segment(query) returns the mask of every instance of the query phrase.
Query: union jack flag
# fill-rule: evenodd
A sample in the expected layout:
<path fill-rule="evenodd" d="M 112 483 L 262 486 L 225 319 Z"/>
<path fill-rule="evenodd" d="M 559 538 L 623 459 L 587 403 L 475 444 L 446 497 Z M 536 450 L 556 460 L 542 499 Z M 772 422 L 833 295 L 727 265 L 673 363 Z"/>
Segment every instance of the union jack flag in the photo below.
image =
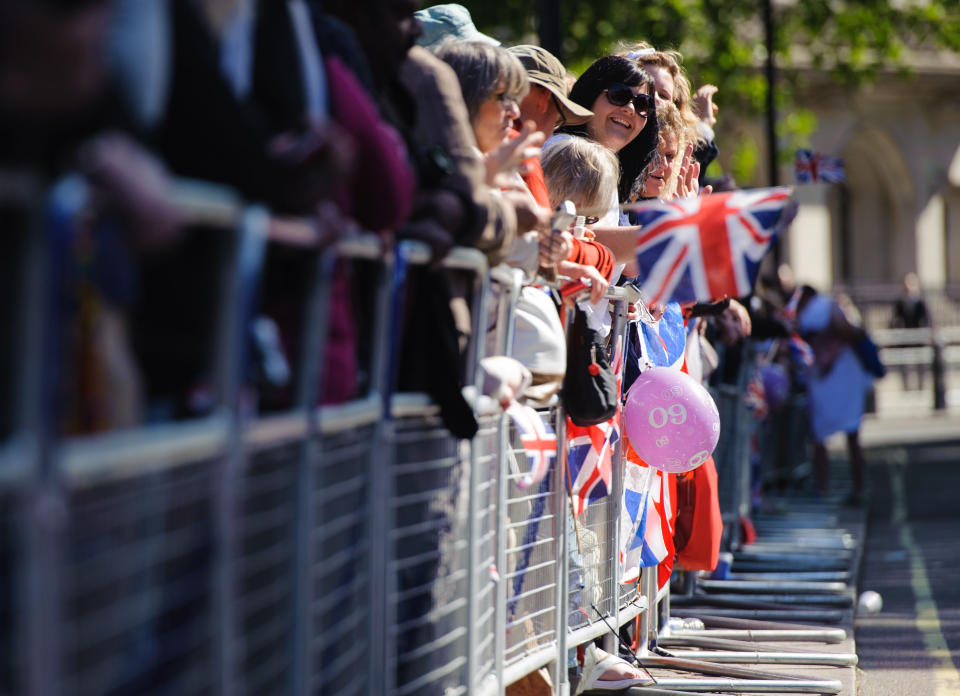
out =
<path fill-rule="evenodd" d="M 644 345 L 645 356 L 656 366 L 670 367 L 679 369 L 683 362 L 686 343 L 686 333 L 681 309 L 679 303 L 672 302 L 667 305 L 662 317 L 652 325 L 642 321 L 638 322 Z"/>
<path fill-rule="evenodd" d="M 637 239 L 636 255 L 642 291 L 648 305 L 670 302 L 712 302 L 728 297 L 742 297 L 752 291 L 760 263 L 778 232 L 789 223 L 795 212 L 794 192 L 786 186 L 678 199 L 667 202 L 645 202 L 632 207 L 631 222 L 644 226 Z"/>
<path fill-rule="evenodd" d="M 800 367 L 811 367 L 815 361 L 815 356 L 812 349 L 808 343 L 801 338 L 798 334 L 794 333 L 788 339 L 788 346 L 791 357 Z"/>
<path fill-rule="evenodd" d="M 622 340 L 617 336 L 611 369 L 617 377 L 618 403 L 617 413 L 609 420 L 601 424 L 583 427 L 575 425 L 568 417 L 567 422 L 567 460 L 570 478 L 569 480 L 575 516 L 579 517 L 591 501 L 607 496 L 610 491 L 613 452 L 620 438 L 620 396 L 622 392 L 623 366 L 623 353 Z"/>
<path fill-rule="evenodd" d="M 822 183 L 839 183 L 845 181 L 844 161 L 840 158 L 824 155 L 805 149 L 797 149 L 795 160 L 795 175 L 797 184 Z"/>
<path fill-rule="evenodd" d="M 657 566 L 666 560 L 671 559 L 674 553 L 673 532 L 670 523 L 672 516 L 668 475 L 647 465 L 639 459 L 631 449 L 624 473 L 624 491 L 620 516 L 620 534 L 622 546 L 619 554 L 621 583 L 637 582 L 641 568 Z M 670 574 L 658 574 L 658 585 L 662 588 Z"/>
<path fill-rule="evenodd" d="M 747 385 L 747 392 L 744 397 L 744 401 L 746 405 L 751 412 L 755 420 L 762 421 L 766 418 L 769 412 L 765 389 L 759 373 L 754 373 Z"/>
<path fill-rule="evenodd" d="M 506 412 L 514 423 L 519 433 L 527 457 L 530 465 L 530 470 L 516 483 L 521 490 L 540 483 L 546 475 L 552 461 L 556 458 L 557 439 L 554 431 L 533 408 L 513 402 Z"/>

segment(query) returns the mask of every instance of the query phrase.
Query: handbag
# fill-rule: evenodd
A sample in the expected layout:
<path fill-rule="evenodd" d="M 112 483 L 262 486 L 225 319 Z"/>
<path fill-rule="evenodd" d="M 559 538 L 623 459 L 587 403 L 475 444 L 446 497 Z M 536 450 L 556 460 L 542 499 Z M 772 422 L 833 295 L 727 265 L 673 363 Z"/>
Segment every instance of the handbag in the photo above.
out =
<path fill-rule="evenodd" d="M 568 332 L 566 371 L 562 383 L 561 400 L 567 414 L 573 423 L 582 427 L 602 423 L 615 416 L 617 408 L 617 382 L 606 357 L 605 348 L 598 333 L 587 325 L 585 313 L 578 308 Z"/>

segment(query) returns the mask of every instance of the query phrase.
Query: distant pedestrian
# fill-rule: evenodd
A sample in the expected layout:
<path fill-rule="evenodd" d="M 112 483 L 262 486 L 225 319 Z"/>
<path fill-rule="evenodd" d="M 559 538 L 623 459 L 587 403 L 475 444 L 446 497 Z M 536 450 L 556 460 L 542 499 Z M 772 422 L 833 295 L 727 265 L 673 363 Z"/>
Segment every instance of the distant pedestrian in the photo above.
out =
<path fill-rule="evenodd" d="M 859 440 L 859 430 L 865 407 L 865 399 L 874 377 L 865 367 L 854 348 L 864 339 L 864 333 L 862 329 L 851 324 L 836 301 L 828 295 L 819 293 L 810 286 L 801 288 L 797 314 L 797 329 L 813 350 L 815 361 L 808 385 L 810 423 L 815 442 L 813 465 L 816 490 L 822 497 L 828 494 L 828 464 L 826 446 L 826 439 L 837 432 L 845 432 L 852 477 L 853 489 L 846 502 L 857 505 L 862 502 L 865 464 Z"/>
<path fill-rule="evenodd" d="M 910 272 L 903 277 L 903 295 L 896 301 L 890 323 L 890 327 L 896 329 L 916 329 L 930 326 L 928 311 L 920 286 L 919 279 L 916 273 Z M 917 390 L 922 389 L 925 366 L 914 364 L 903 364 L 900 369 L 903 389 L 908 391 L 914 383 Z M 903 347 L 920 347 L 926 344 L 922 342 L 903 343 Z M 910 379 L 911 374 L 915 376 L 915 380 Z"/>

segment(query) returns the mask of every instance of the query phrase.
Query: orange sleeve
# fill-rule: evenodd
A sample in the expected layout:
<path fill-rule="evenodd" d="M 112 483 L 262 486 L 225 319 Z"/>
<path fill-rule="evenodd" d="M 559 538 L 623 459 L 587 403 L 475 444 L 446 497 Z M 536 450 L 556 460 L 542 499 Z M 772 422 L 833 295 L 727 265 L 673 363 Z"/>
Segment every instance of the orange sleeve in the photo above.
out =
<path fill-rule="evenodd" d="M 526 173 L 521 176 L 539 206 L 550 208 L 550 204 L 548 192 L 546 187 L 544 174 L 539 159 L 535 157 L 527 159 L 523 163 L 526 168 Z"/>
<path fill-rule="evenodd" d="M 595 267 L 607 280 L 611 277 L 615 263 L 615 260 L 612 253 L 608 248 L 596 241 L 574 238 L 573 243 L 573 248 L 567 260 L 571 262 Z"/>

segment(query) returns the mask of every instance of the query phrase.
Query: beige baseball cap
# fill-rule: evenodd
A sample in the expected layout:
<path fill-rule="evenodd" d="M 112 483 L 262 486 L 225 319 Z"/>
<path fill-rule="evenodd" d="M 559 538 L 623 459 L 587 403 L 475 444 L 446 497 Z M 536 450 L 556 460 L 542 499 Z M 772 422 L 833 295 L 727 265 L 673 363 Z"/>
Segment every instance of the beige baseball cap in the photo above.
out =
<path fill-rule="evenodd" d="M 566 70 L 558 59 L 552 54 L 541 47 L 534 45 L 518 45 L 508 48 L 509 52 L 519 59 L 526 70 L 531 83 L 546 88 L 555 96 L 562 111 L 565 125 L 579 125 L 585 123 L 593 116 L 593 112 L 572 101 L 567 96 L 566 83 Z"/>

